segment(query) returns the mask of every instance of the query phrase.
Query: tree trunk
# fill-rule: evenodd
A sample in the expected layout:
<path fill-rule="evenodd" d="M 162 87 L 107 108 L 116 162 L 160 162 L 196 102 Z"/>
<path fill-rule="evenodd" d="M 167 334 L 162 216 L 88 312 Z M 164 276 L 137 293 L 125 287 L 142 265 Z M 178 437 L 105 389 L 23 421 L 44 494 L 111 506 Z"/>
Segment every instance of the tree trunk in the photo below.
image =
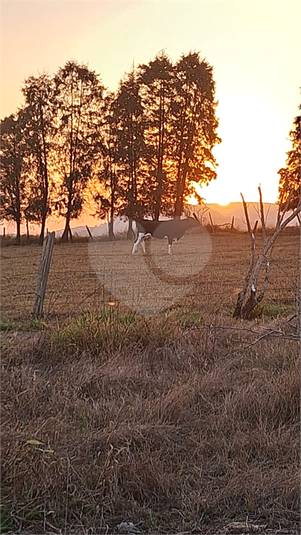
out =
<path fill-rule="evenodd" d="M 182 214 L 183 208 L 183 195 L 180 195 L 179 197 L 178 195 L 175 204 L 174 217 L 176 218 L 180 218 Z"/>
<path fill-rule="evenodd" d="M 26 222 L 26 227 L 27 239 L 27 243 L 29 243 L 30 237 L 29 227 L 29 223 L 27 219 Z"/>
<path fill-rule="evenodd" d="M 114 241 L 115 239 L 114 231 L 113 224 L 114 226 L 114 222 L 113 218 L 110 218 L 109 222 L 108 223 L 109 237 L 109 241 Z"/>
<path fill-rule="evenodd" d="M 67 212 L 65 218 L 65 226 L 63 234 L 61 240 L 62 242 L 67 243 L 70 235 L 72 236 L 70 226 L 71 212 L 72 184 L 73 183 L 70 183 L 69 188 L 68 201 Z"/>
<path fill-rule="evenodd" d="M 127 240 L 131 240 L 135 237 L 133 229 L 133 219 L 131 218 L 129 218 L 128 228 L 127 235 Z"/>
<path fill-rule="evenodd" d="M 115 196 L 115 175 L 111 170 L 111 198 L 110 203 L 109 220 L 108 224 L 109 236 L 109 241 L 113 241 L 115 240 L 114 229 L 114 216 Z"/>
<path fill-rule="evenodd" d="M 21 244 L 21 224 L 20 220 L 17 220 L 16 223 L 16 242 L 17 246 L 20 246 Z"/>
<path fill-rule="evenodd" d="M 159 219 L 161 209 L 162 191 L 162 171 L 158 171 L 157 178 L 156 198 L 154 214 L 154 218 L 157 222 Z"/>
<path fill-rule="evenodd" d="M 47 214 L 48 216 L 48 200 L 49 190 L 48 171 L 47 158 L 46 137 L 43 110 L 40 103 L 40 114 L 42 130 L 43 154 L 44 178 L 43 201 L 43 209 L 41 227 L 41 231 L 39 240 L 41 245 L 43 245 L 45 229 Z"/>
<path fill-rule="evenodd" d="M 43 215 L 41 224 L 41 228 L 39 240 L 40 245 L 43 245 L 45 231 L 46 221 L 46 215 Z"/>
<path fill-rule="evenodd" d="M 157 160 L 157 186 L 156 191 L 155 216 L 155 220 L 158 221 L 159 219 L 161 209 L 163 186 L 163 181 L 165 177 L 163 170 L 164 152 L 165 123 L 165 119 L 164 100 L 165 98 L 164 83 L 165 82 L 161 81 L 161 89 L 159 111 L 159 126 L 158 124 L 159 132 Z"/>
<path fill-rule="evenodd" d="M 69 237 L 71 231 L 70 226 L 70 216 L 67 215 L 66 218 L 65 226 L 64 231 L 61 238 L 61 242 L 66 243 L 68 243 Z"/>

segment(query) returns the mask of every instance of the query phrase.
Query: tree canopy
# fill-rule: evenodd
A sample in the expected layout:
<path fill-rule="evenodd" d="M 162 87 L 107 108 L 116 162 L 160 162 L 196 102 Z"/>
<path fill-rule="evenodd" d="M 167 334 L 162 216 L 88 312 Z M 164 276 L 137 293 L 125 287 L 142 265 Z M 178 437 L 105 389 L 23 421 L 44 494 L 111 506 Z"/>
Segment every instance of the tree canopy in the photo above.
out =
<path fill-rule="evenodd" d="M 160 215 L 181 216 L 186 197 L 192 192 L 191 181 L 207 184 L 216 178 L 216 162 L 212 151 L 215 145 L 221 141 L 217 134 L 218 122 L 216 115 L 215 85 L 212 66 L 195 51 L 183 56 L 173 64 L 165 52 L 159 52 L 153 61 L 134 68 L 121 79 L 117 91 L 112 93 L 103 87 L 99 76 L 86 65 L 70 60 L 52 76 L 46 73 L 26 79 L 22 88 L 24 103 L 17 114 L 2 120 L 2 216 L 14 220 L 19 228 L 23 219 L 40 225 L 40 237 L 42 243 L 47 219 L 50 213 L 65 218 L 63 240 L 68 240 L 70 221 L 80 215 L 86 202 L 88 190 L 95 203 L 97 216 L 109 220 L 110 238 L 114 239 L 113 220 L 118 214 L 129 218 L 129 238 L 132 232 L 131 221 L 140 214 L 158 219 Z"/>
<path fill-rule="evenodd" d="M 301 157 L 301 131 L 300 129 L 301 119 L 300 115 L 294 119 L 293 127 L 289 134 L 289 138 L 292 144 L 292 149 L 287 152 L 286 167 L 280 169 L 278 172 L 279 176 L 280 174 L 278 196 L 278 202 L 283 209 L 288 202 L 288 208 L 292 210 L 296 208 L 300 201 L 301 173 L 300 163 Z"/>

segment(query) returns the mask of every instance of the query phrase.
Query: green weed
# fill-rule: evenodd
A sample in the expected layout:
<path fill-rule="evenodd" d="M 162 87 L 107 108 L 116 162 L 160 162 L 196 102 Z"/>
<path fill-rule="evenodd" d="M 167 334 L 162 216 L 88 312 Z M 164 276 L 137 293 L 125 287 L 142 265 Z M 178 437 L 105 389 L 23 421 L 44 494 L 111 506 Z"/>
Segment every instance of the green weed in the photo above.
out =
<path fill-rule="evenodd" d="M 2 317 L 0 321 L 0 331 L 5 332 L 10 331 L 15 329 L 15 324 L 13 320 L 9 318 L 5 317 Z"/>
<path fill-rule="evenodd" d="M 13 521 L 12 512 L 9 508 L 8 506 L 4 505 L 5 506 L 1 506 L 1 533 L 6 533 L 12 530 L 13 526 Z"/>
<path fill-rule="evenodd" d="M 272 319 L 277 318 L 281 316 L 290 314 L 294 312 L 294 306 L 282 303 L 271 303 L 263 302 L 258 305 L 254 310 L 252 314 L 252 319 Z"/>
<path fill-rule="evenodd" d="M 166 314 L 167 318 L 171 320 L 175 320 L 180 326 L 185 328 L 196 327 L 202 325 L 204 321 L 203 315 L 201 313 L 199 309 L 191 307 L 185 306 L 178 306 L 170 311 Z"/>

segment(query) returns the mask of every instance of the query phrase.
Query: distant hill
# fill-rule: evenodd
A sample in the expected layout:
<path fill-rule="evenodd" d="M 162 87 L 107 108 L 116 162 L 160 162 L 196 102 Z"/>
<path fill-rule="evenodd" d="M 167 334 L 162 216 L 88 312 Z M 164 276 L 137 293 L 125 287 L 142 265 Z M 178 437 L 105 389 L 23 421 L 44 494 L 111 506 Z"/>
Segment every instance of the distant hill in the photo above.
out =
<path fill-rule="evenodd" d="M 242 203 L 238 202 L 234 202 L 224 206 L 217 204 L 208 204 L 212 219 L 214 224 L 219 225 L 230 223 L 234 215 L 234 227 L 239 230 L 246 230 L 246 226 L 244 212 Z M 264 203 L 264 209 L 266 216 L 266 227 L 275 227 L 277 218 L 278 209 L 278 205 L 269 203 Z M 248 205 L 249 216 L 251 224 L 254 224 L 257 219 L 259 219 L 259 203 L 247 203 Z M 203 223 L 205 224 L 209 222 L 208 216 L 205 213 Z"/>
<path fill-rule="evenodd" d="M 217 225 L 231 224 L 232 218 L 234 215 L 234 227 L 238 230 L 246 230 L 246 225 L 242 203 L 238 202 L 233 202 L 226 206 L 222 206 L 218 204 L 208 204 L 210 213 L 214 224 Z M 278 208 L 277 204 L 264 203 L 264 208 L 267 219 L 266 224 L 267 227 L 275 227 L 277 218 Z M 249 214 L 251 225 L 254 225 L 255 221 L 259 218 L 259 203 L 248 203 Z M 93 227 L 89 227 L 91 232 L 94 237 L 102 236 L 108 234 L 108 226 L 106 222 Z M 120 233 L 125 232 L 127 229 L 128 223 L 119 217 L 115 219 L 114 226 L 114 233 Z M 81 236 L 87 236 L 87 231 L 85 227 L 80 226 L 72 229 L 72 232 Z M 208 211 L 203 217 L 203 224 L 205 225 L 209 223 Z M 297 220 L 291 223 L 293 226 L 297 224 Z M 58 231 L 56 235 L 60 235 L 63 231 Z M 195 211 L 197 212 L 197 206 Z"/>

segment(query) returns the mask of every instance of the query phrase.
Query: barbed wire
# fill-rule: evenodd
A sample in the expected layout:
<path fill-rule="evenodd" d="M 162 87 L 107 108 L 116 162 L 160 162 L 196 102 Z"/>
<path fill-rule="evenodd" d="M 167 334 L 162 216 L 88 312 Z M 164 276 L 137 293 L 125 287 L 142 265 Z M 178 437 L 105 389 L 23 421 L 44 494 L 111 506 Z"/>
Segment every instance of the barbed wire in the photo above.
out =
<path fill-rule="evenodd" d="M 74 311 L 84 306 L 95 308 L 100 305 L 105 305 L 108 301 L 104 294 L 105 291 L 114 295 L 114 284 L 110 283 L 106 289 L 90 262 L 98 256 L 88 251 L 89 242 L 75 242 L 66 246 L 62 244 L 55 244 L 46 297 L 45 307 L 54 312 L 61 310 Z M 249 240 L 245 238 L 245 243 L 237 242 L 233 245 L 233 235 L 226 236 L 231 240 L 231 247 L 226 243 L 221 243 L 221 234 L 218 238 L 218 246 L 212 249 L 212 256 L 197 278 L 189 283 L 192 287 L 198 287 L 199 291 L 193 293 L 193 289 L 189 289 L 189 296 L 200 298 L 200 291 L 203 302 L 215 298 L 224 304 L 231 304 L 236 297 L 246 268 L 249 262 Z M 36 294 L 36 284 L 42 248 L 29 246 L 19 249 L 9 247 L 2 249 L 2 290 L 1 297 L 4 308 L 12 311 L 16 314 L 24 311 L 31 312 Z M 289 236 L 276 245 L 272 261 L 273 269 L 267 294 L 274 299 L 273 295 L 278 292 L 278 297 L 291 296 L 285 300 L 293 303 L 298 286 L 296 280 L 299 273 L 298 253 L 300 249 L 300 243 L 299 236 Z M 118 259 L 132 257 L 131 252 L 132 243 L 125 240 L 121 240 L 113 243 L 127 243 L 130 251 L 119 253 Z M 72 283 L 72 279 L 78 279 L 83 287 L 76 286 L 76 292 Z M 72 262 L 72 267 L 64 266 L 64 262 Z M 172 299 L 166 296 L 166 303 L 172 303 Z M 142 255 L 136 257 L 138 262 L 144 258 Z M 288 241 L 293 244 L 295 248 L 288 247 Z M 99 246 L 103 243 L 107 247 L 109 242 L 99 242 Z M 95 285 L 91 292 L 92 281 Z M 283 262 L 283 267 L 280 263 L 280 256 Z M 280 255 L 283 248 L 285 255 Z M 281 278 L 276 275 L 281 272 Z M 115 244 L 111 243 L 112 249 Z"/>

